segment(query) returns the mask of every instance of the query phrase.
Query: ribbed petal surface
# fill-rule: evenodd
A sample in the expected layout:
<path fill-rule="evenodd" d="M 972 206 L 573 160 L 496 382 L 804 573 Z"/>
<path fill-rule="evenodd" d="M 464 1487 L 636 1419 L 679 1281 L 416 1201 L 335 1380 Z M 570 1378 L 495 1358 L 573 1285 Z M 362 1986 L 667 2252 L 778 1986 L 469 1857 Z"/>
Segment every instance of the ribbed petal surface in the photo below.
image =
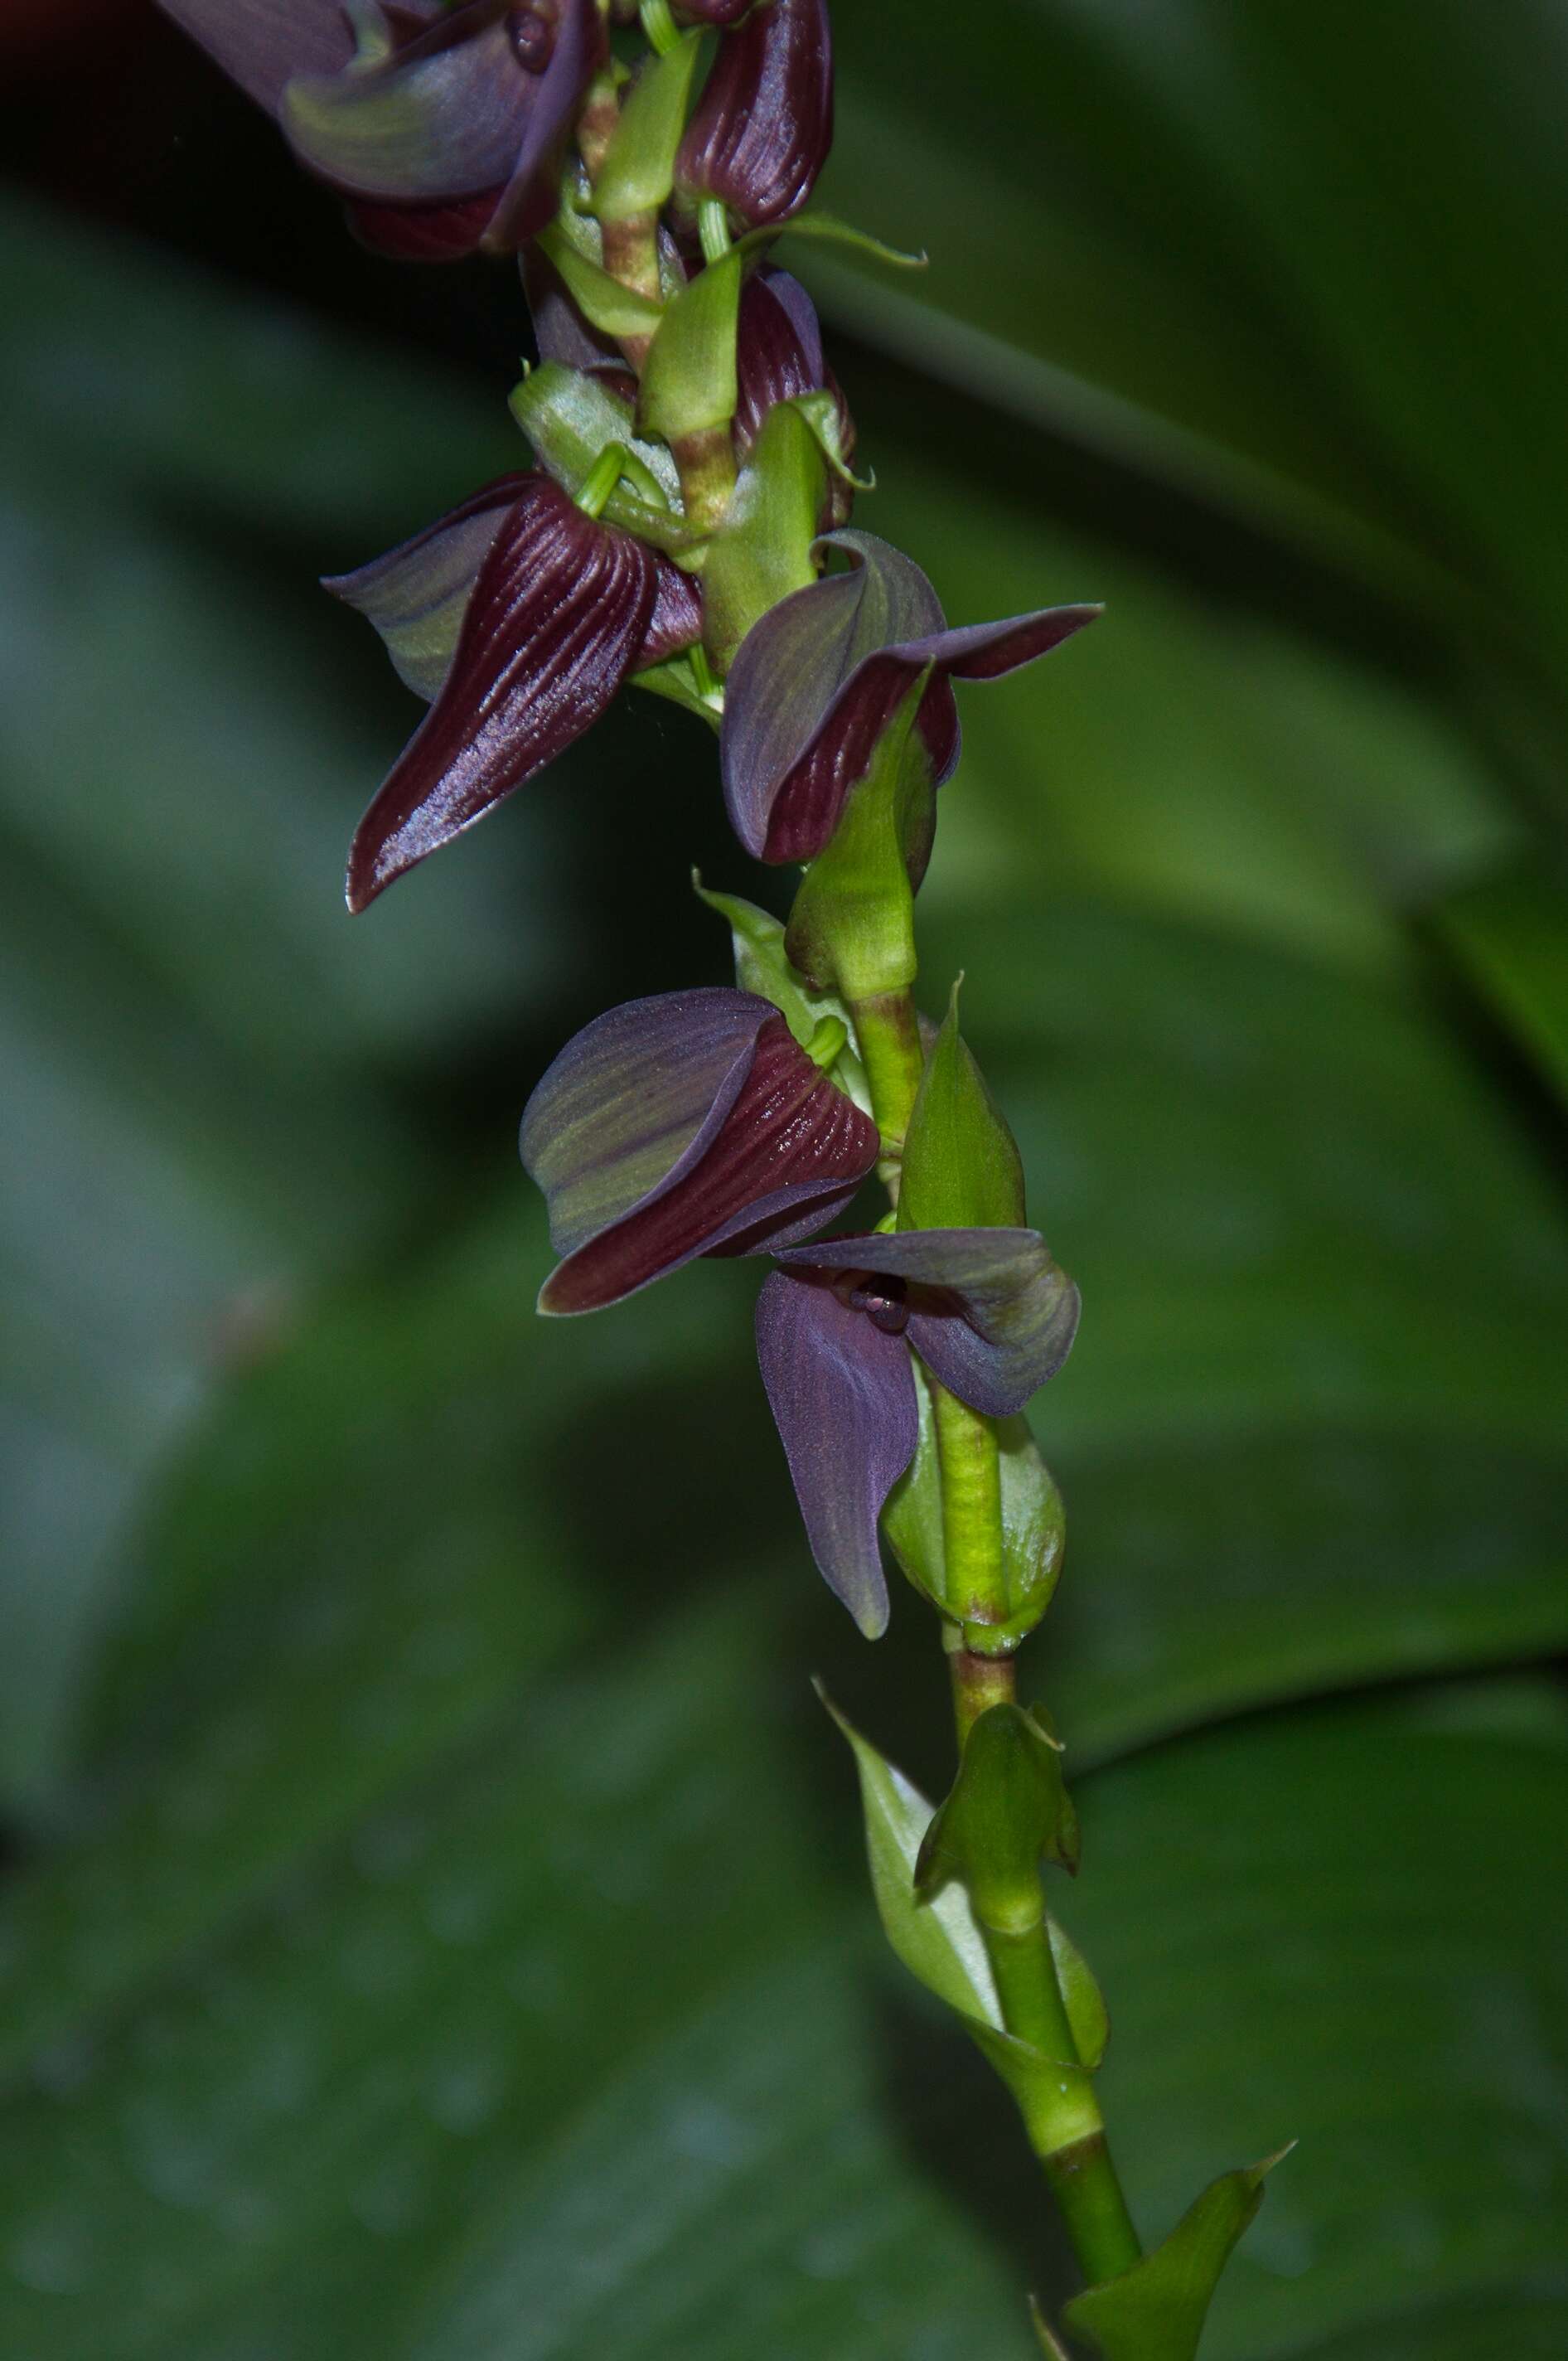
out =
<path fill-rule="evenodd" d="M 703 988 L 642 998 L 613 1009 L 584 1027 L 557 1057 L 533 1091 L 522 1118 L 520 1145 L 524 1166 L 546 1197 L 552 1244 L 566 1257 L 685 1173 L 711 1144 L 750 1071 L 758 1035 L 775 1013 L 760 996 L 728 988 Z"/>
<path fill-rule="evenodd" d="M 651 551 L 630 536 L 586 517 L 550 478 L 532 475 L 503 517 L 474 585 L 453 659 L 436 702 L 359 824 L 350 858 L 346 894 L 351 909 L 361 909 L 395 877 L 460 832 L 551 762 L 608 707 L 646 636 L 660 578 Z"/>
<path fill-rule="evenodd" d="M 876 1159 L 880 1144 L 874 1125 L 812 1064 L 772 1006 L 738 994 L 725 996 L 763 1011 L 743 1077 L 732 1094 L 733 1069 L 725 1073 L 706 1115 L 664 1174 L 628 1211 L 598 1225 L 565 1259 L 541 1293 L 540 1309 L 557 1313 L 588 1312 L 620 1300 L 694 1257 L 738 1238 L 795 1237 L 842 1207 Z M 689 1125 L 696 1100 L 684 1082 L 644 1063 L 641 1076 L 646 1115 L 640 1118 L 635 1100 L 614 1122 L 617 1137 L 640 1119 L 658 1126 L 656 1147 L 640 1163 L 645 1174 Z M 532 1170 L 543 1171 L 551 1154 L 553 1088 L 543 1107 L 539 1101 L 553 1079 L 548 1075 L 524 1117 L 524 1159 Z M 663 1107 L 670 1093 L 679 1108 L 679 1121 L 667 1122 Z M 592 1121 L 581 1096 L 583 1137 L 587 1142 Z M 617 1050 L 622 1074 L 631 1073 L 623 1047 Z M 629 1078 L 616 1092 L 618 1104 L 632 1086 Z M 685 1049 L 674 1049 L 667 1063 L 684 1060 Z M 624 1181 L 618 1176 L 613 1194 L 624 1195 Z M 564 1235 L 576 1235 L 580 1218 Z"/>
<path fill-rule="evenodd" d="M 741 292 L 737 330 L 737 403 L 733 426 L 738 447 L 743 456 L 755 440 L 769 410 L 778 402 L 823 389 L 828 381 L 817 313 L 805 289 L 787 272 L 767 269 L 748 280 Z"/>
<path fill-rule="evenodd" d="M 380 635 L 400 677 L 428 703 L 436 697 L 452 663 L 473 588 L 506 512 L 532 479 L 520 474 L 491 484 L 442 521 L 386 555 L 352 572 L 323 580 L 323 587 L 366 617 Z"/>
<path fill-rule="evenodd" d="M 919 1426 L 910 1356 L 902 1338 L 883 1334 L 861 1312 L 846 1308 L 828 1284 L 781 1270 L 772 1273 L 762 1289 L 755 1315 L 759 1362 L 816 1563 L 831 1590 L 841 1599 L 866 1637 L 880 1637 L 888 1620 L 888 1598 L 878 1536 L 878 1521 L 888 1494 L 914 1456 Z"/>
<path fill-rule="evenodd" d="M 336 74 L 354 55 L 355 43 L 341 0 L 159 0 L 165 13 L 196 40 L 239 86 L 270 112 L 276 112 L 284 85 L 297 74 Z"/>
<path fill-rule="evenodd" d="M 737 29 L 722 37 L 718 53 L 682 144 L 676 165 L 677 184 L 692 194 L 718 197 L 753 225 L 784 220 L 806 203 L 831 146 L 833 124 L 832 50 L 826 0 L 763 0 Z"/>
<path fill-rule="evenodd" d="M 826 1239 L 777 1251 L 777 1260 L 792 1268 L 868 1272 L 906 1282 L 907 1339 L 940 1382 L 971 1407 L 991 1416 L 1012 1416 L 1063 1366 L 1072 1345 L 1080 1314 L 1079 1290 L 1053 1259 L 1038 1233 L 1029 1229 L 981 1228 L 918 1231 Z"/>
<path fill-rule="evenodd" d="M 847 531 L 826 536 L 824 545 L 841 549 L 854 561 L 849 573 L 827 577 L 776 604 L 749 632 L 729 671 L 720 756 L 727 808 L 740 840 L 755 856 L 775 862 L 813 860 L 829 840 L 850 788 L 863 776 L 877 741 L 915 680 L 929 665 L 934 671 L 917 718 L 935 785 L 950 776 L 958 759 L 960 733 L 948 678 L 990 679 L 1043 655 L 1099 614 L 1096 606 L 1065 606 L 993 623 L 948 630 L 929 581 L 912 561 L 876 536 Z"/>
<path fill-rule="evenodd" d="M 641 645 L 634 661 L 638 668 L 662 661 L 694 645 L 702 637 L 703 611 L 698 583 L 660 553 L 653 553 L 657 573 L 657 586 L 653 606 Z"/>

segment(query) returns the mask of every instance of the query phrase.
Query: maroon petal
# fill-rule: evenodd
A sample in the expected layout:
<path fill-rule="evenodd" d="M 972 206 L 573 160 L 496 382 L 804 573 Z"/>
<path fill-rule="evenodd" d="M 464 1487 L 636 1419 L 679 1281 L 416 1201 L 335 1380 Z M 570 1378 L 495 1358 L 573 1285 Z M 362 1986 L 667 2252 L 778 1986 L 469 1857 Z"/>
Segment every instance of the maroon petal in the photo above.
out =
<path fill-rule="evenodd" d="M 736 30 L 723 36 L 715 63 L 682 143 L 676 165 L 676 184 L 692 196 L 718 198 L 753 225 L 784 220 L 806 202 L 831 146 L 833 125 L 832 48 L 826 0 L 763 0 Z"/>
<path fill-rule="evenodd" d="M 752 854 L 773 862 L 813 860 L 828 842 L 851 786 L 866 773 L 875 746 L 913 684 L 928 666 L 934 675 L 920 705 L 918 726 L 934 786 L 951 775 L 958 758 L 960 731 L 948 678 L 986 679 L 1035 660 L 1098 616 L 1097 606 L 1063 606 L 990 624 L 948 630 L 932 586 L 913 561 L 872 535 L 845 531 L 828 535 L 820 545 L 843 549 L 852 561 L 850 572 L 825 577 L 779 602 L 749 631 L 729 671 L 720 750 L 727 809 L 740 840 Z"/>
<path fill-rule="evenodd" d="M 917 1403 L 909 1356 L 902 1338 L 881 1332 L 868 1318 L 843 1304 L 828 1284 L 816 1277 L 774 1271 L 762 1289 L 755 1315 L 759 1362 L 817 1565 L 867 1638 L 880 1637 L 888 1620 L 888 1599 L 878 1536 L 878 1520 L 888 1494 L 914 1456 L 918 1434 Z"/>
<path fill-rule="evenodd" d="M 406 684 L 429 703 L 438 695 L 454 656 L 473 588 L 504 516 L 532 479 L 519 474 L 489 485 L 445 518 L 392 551 L 347 574 L 323 579 L 323 587 L 368 619 L 383 639 L 397 672 Z"/>
<path fill-rule="evenodd" d="M 973 1408 L 993 1417 L 1013 1415 L 1064 1365 L 1076 1334 L 1080 1307 L 1079 1290 L 1054 1261 L 1038 1233 L 1019 1227 L 896 1232 L 886 1235 L 831 1238 L 777 1251 L 777 1260 L 793 1268 L 865 1271 L 901 1280 L 907 1287 L 907 1338 L 940 1383 Z"/>
<path fill-rule="evenodd" d="M 284 85 L 297 73 L 336 74 L 355 54 L 356 44 L 342 0 L 159 0 L 164 11 L 202 46 L 230 78 L 269 112 L 276 112 Z"/>
<path fill-rule="evenodd" d="M 703 635 L 703 610 L 698 583 L 661 553 L 653 553 L 657 575 L 655 599 L 641 645 L 634 661 L 637 669 L 658 663 L 694 645 Z"/>
<path fill-rule="evenodd" d="M 740 455 L 751 448 L 769 410 L 776 403 L 823 389 L 828 381 L 819 324 L 811 300 L 798 281 L 781 269 L 764 269 L 749 279 L 741 291 L 737 330 L 737 402 L 733 428 Z"/>
<path fill-rule="evenodd" d="M 433 707 L 363 818 L 351 851 L 347 884 L 348 906 L 359 911 L 394 878 L 466 828 L 542 769 L 586 730 L 609 704 L 645 638 L 659 583 L 652 552 L 631 536 L 585 516 L 551 478 L 532 475 L 502 519 L 475 583 L 450 668 Z"/>
<path fill-rule="evenodd" d="M 624 1212 L 617 1212 L 630 1173 L 643 1178 L 689 1122 L 695 1094 L 667 1072 L 670 1061 L 617 1046 L 619 1082 L 608 1124 L 612 1181 L 591 1161 L 597 1149 L 589 1096 L 565 1061 L 584 1054 L 582 1036 L 542 1082 L 524 1117 L 523 1160 L 538 1178 L 566 1165 L 582 1175 L 570 1203 L 577 1210 L 562 1237 L 575 1237 L 588 1218 L 598 1225 L 567 1254 L 541 1293 L 541 1311 L 566 1314 L 602 1308 L 740 1235 L 798 1235 L 809 1217 L 815 1227 L 845 1204 L 876 1159 L 880 1144 L 874 1125 L 814 1066 L 771 1005 L 736 994 L 724 996 L 759 1012 L 752 1052 L 729 1104 L 732 1067 L 714 1092 L 706 1118 L 663 1176 Z M 636 1126 L 641 1109 L 658 1143 L 644 1157 Z M 558 1145 L 567 1092 L 575 1111 L 568 1146 Z M 670 1104 L 679 1104 L 680 1122 L 669 1121 Z"/>
<path fill-rule="evenodd" d="M 464 259 L 476 252 L 490 225 L 501 192 L 498 187 L 450 204 L 399 205 L 361 199 L 349 201 L 346 209 L 349 225 L 360 242 L 374 251 L 397 260 L 436 263 Z"/>

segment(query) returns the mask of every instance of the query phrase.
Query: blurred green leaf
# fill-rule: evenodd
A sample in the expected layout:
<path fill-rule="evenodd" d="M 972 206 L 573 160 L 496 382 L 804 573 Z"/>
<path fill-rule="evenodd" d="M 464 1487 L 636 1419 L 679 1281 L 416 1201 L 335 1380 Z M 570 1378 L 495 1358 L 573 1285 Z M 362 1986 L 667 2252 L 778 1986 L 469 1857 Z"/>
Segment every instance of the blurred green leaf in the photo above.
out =
<path fill-rule="evenodd" d="M 1568 894 L 1560 879 L 1537 868 L 1481 882 L 1451 897 L 1432 913 L 1436 930 L 1501 1023 L 1515 1035 L 1561 1095 L 1568 1095 Z"/>
<path fill-rule="evenodd" d="M 188 1928 L 177 1957 L 111 2007 L 83 2004 L 14 2087 L 5 2131 L 1 2319 L 10 2349 L 92 2361 L 178 2350 L 198 2361 L 255 2351 L 290 2361 L 347 2352 L 563 2357 L 609 2339 L 631 2361 L 792 2348 L 885 2355 L 919 2331 L 921 2354 L 1025 2353 L 1021 2271 L 1058 2303 L 1067 2289 L 1037 2248 L 1038 2203 L 995 2211 L 1016 2158 L 989 2089 L 944 2059 L 935 2020 L 916 2038 L 849 1976 L 870 1919 L 847 1836 L 826 1847 L 804 1783 L 827 1742 L 804 1702 L 780 1708 L 776 1628 L 746 1594 L 674 1614 L 661 1638 L 571 1676 L 557 1667 L 476 1744 L 432 1755 L 343 1842 L 306 1851 L 229 1926 Z M 1220 2292 L 1213 2361 L 1381 2356 L 1407 2306 L 1533 2302 L 1568 2320 L 1554 2227 L 1563 2202 L 1563 1888 L 1552 1872 L 1568 1818 L 1568 1745 L 1424 1731 L 1398 1711 L 1359 1706 L 1273 1728 L 1237 1726 L 1085 1782 L 1093 1875 L 1074 1907 L 1118 2006 L 1106 2093 L 1144 2220 L 1172 2219 L 1195 2158 L 1283 2123 L 1304 2136 L 1289 2177 Z M 136 1916 L 139 1886 L 86 1854 L 73 1886 L 78 1962 Z M 166 1784 L 168 1847 L 190 1844 L 183 1768 Z M 56 1962 L 12 1966 L 6 2007 L 27 2012 L 30 1977 L 60 1986 Z M 584 1754 L 587 1721 L 617 1741 Z M 750 1765 L 741 1817 L 733 1766 Z"/>

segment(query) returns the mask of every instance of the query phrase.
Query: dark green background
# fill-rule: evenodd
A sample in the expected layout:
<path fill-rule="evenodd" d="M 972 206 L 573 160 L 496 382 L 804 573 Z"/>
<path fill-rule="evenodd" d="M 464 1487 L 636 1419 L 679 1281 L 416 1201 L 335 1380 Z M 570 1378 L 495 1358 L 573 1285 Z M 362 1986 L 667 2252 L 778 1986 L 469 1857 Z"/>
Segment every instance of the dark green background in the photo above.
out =
<path fill-rule="evenodd" d="M 417 713 L 363 624 L 314 589 L 520 460 L 503 400 L 528 332 L 504 269 L 410 275 L 361 255 L 257 118 L 159 23 L 134 9 L 11 64 L 0 343 L 0 1071 L 5 1389 L 0 1697 L 10 1893 L 0 1944 L 0 2348 L 17 2361 L 1025 2361 L 1022 2289 L 1069 2286 L 1003 2096 L 875 1939 L 844 1750 L 808 1693 L 813 1670 L 914 1775 L 940 1780 L 948 1741 L 934 1634 L 911 1594 L 871 1652 L 814 1580 L 751 1362 L 749 1268 L 705 1265 L 600 1320 L 543 1331 L 531 1316 L 548 1247 L 512 1145 L 523 1097 L 566 1035 L 617 997 L 725 976 L 725 938 L 685 882 L 760 890 L 718 815 L 711 741 L 686 715 L 634 699 L 549 777 L 352 925 L 339 899 L 347 833 Z M 1116 2027 L 1103 2086 L 1139 2219 L 1157 2235 L 1212 2174 L 1298 2137 L 1215 2306 L 1212 2361 L 1555 2361 L 1568 2345 L 1568 1729 L 1557 1664 L 1568 1633 L 1568 904 L 1562 871 L 1568 719 L 1568 20 L 1554 1 L 1010 0 L 984 10 L 843 5 L 838 210 L 934 258 L 919 280 L 863 274 L 801 247 L 880 486 L 859 517 L 920 556 L 954 620 L 1103 597 L 1107 620 L 1028 675 L 966 694 L 967 748 L 921 905 L 929 1005 L 966 969 L 966 1024 L 1025 1146 L 1035 1215 L 1085 1292 L 1082 1339 L 1035 1421 L 1069 1502 L 1068 1574 L 1025 1678 L 1063 1725 L 1086 1826 L 1084 1875 L 1058 1899 L 1106 1983 Z"/>

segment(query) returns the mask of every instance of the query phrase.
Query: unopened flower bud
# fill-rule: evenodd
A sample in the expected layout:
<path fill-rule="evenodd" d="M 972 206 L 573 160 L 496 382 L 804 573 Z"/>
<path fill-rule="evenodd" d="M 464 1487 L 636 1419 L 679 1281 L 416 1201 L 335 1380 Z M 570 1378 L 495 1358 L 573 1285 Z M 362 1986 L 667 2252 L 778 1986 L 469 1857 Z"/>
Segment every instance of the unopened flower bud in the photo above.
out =
<path fill-rule="evenodd" d="M 832 142 L 833 89 L 831 41 L 825 0 L 767 0 L 725 38 L 680 149 L 675 182 L 690 200 L 718 199 L 752 226 L 784 221 L 806 203 Z"/>

